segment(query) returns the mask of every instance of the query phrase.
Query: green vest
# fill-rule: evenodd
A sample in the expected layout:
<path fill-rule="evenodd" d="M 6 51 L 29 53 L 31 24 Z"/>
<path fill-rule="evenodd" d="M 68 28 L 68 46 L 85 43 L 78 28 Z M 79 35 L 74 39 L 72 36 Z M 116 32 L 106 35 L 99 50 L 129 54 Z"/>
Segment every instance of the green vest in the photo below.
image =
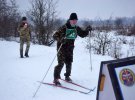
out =
<path fill-rule="evenodd" d="M 73 29 L 68 29 L 67 27 L 66 32 L 66 39 L 75 39 L 77 36 L 77 32 L 75 28 Z"/>

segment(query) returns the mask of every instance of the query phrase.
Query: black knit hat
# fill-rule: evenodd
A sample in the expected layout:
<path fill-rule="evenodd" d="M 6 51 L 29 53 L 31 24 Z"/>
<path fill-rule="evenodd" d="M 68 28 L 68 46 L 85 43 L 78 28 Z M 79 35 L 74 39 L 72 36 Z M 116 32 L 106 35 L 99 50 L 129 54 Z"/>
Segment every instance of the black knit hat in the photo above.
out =
<path fill-rule="evenodd" d="M 75 13 L 71 13 L 69 20 L 78 20 L 77 14 Z"/>
<path fill-rule="evenodd" d="M 22 17 L 22 21 L 26 21 L 28 19 L 26 17 Z"/>

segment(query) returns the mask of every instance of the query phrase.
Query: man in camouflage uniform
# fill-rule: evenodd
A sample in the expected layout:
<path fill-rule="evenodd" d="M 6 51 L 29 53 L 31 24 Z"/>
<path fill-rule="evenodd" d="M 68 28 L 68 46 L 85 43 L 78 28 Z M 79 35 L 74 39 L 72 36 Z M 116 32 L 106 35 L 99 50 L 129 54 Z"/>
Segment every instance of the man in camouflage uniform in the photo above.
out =
<path fill-rule="evenodd" d="M 73 59 L 73 52 L 74 46 L 74 42 L 78 34 L 81 37 L 86 37 L 88 35 L 89 31 L 90 31 L 92 30 L 91 26 L 89 26 L 85 29 L 87 30 L 83 30 L 78 26 L 76 25 L 78 18 L 77 19 L 77 14 L 75 13 L 71 13 L 70 17 L 66 24 L 64 25 L 60 28 L 58 30 L 53 36 L 53 37 L 57 42 L 57 49 L 58 53 L 57 56 L 58 60 L 58 64 L 59 65 L 55 66 L 54 73 L 54 81 L 53 81 L 55 85 L 61 85 L 59 81 L 60 77 L 61 79 L 60 74 L 62 69 L 64 65 L 65 62 L 66 68 L 66 73 L 64 74 L 66 82 L 67 81 L 72 81 L 70 77 L 69 76 L 71 75 L 71 71 Z"/>
<path fill-rule="evenodd" d="M 27 22 L 27 18 L 26 17 L 22 17 L 22 21 L 19 26 L 18 29 L 18 30 L 20 37 L 20 57 L 23 58 L 23 46 L 26 41 L 26 45 L 25 56 L 28 57 L 29 57 L 28 52 L 29 52 L 30 44 L 30 37 L 31 35 L 30 28 Z"/>

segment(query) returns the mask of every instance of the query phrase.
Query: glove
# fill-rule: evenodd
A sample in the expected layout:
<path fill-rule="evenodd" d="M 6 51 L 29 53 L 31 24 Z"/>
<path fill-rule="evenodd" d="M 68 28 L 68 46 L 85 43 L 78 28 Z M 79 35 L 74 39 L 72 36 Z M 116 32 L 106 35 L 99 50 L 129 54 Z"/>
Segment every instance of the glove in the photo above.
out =
<path fill-rule="evenodd" d="M 87 26 L 86 30 L 88 31 L 92 31 L 92 27 L 90 26 L 91 25 Z"/>

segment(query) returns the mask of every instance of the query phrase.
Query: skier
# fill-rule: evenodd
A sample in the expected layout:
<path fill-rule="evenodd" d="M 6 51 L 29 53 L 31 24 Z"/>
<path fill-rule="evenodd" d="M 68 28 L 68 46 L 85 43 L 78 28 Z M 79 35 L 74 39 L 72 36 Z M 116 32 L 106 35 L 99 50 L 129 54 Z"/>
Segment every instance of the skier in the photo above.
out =
<path fill-rule="evenodd" d="M 18 30 L 20 37 L 20 57 L 23 58 L 23 46 L 26 41 L 26 45 L 25 56 L 28 57 L 30 56 L 28 54 L 30 46 L 30 41 L 31 33 L 30 28 L 28 24 L 27 19 L 26 17 L 22 17 L 22 20 L 18 28 Z"/>
<path fill-rule="evenodd" d="M 65 63 L 66 67 L 66 73 L 64 74 L 66 82 L 67 81 L 72 81 L 70 77 L 69 76 L 71 75 L 71 71 L 73 59 L 73 52 L 74 46 L 74 42 L 77 36 L 77 35 L 81 37 L 82 37 L 82 38 L 87 36 L 90 30 L 91 32 L 92 28 L 90 25 L 84 30 L 83 30 L 78 26 L 76 25 L 77 23 L 78 18 L 76 13 L 71 13 L 71 14 L 66 24 L 59 28 L 58 31 L 57 30 L 53 36 L 54 40 L 58 41 L 57 42 L 57 51 L 59 50 L 58 54 L 57 52 L 58 65 L 56 67 L 55 65 L 54 72 L 54 79 L 53 83 L 56 85 L 61 85 L 60 81 L 59 83 L 60 75 L 61 71 Z M 59 49 L 60 47 L 60 51 Z"/>

